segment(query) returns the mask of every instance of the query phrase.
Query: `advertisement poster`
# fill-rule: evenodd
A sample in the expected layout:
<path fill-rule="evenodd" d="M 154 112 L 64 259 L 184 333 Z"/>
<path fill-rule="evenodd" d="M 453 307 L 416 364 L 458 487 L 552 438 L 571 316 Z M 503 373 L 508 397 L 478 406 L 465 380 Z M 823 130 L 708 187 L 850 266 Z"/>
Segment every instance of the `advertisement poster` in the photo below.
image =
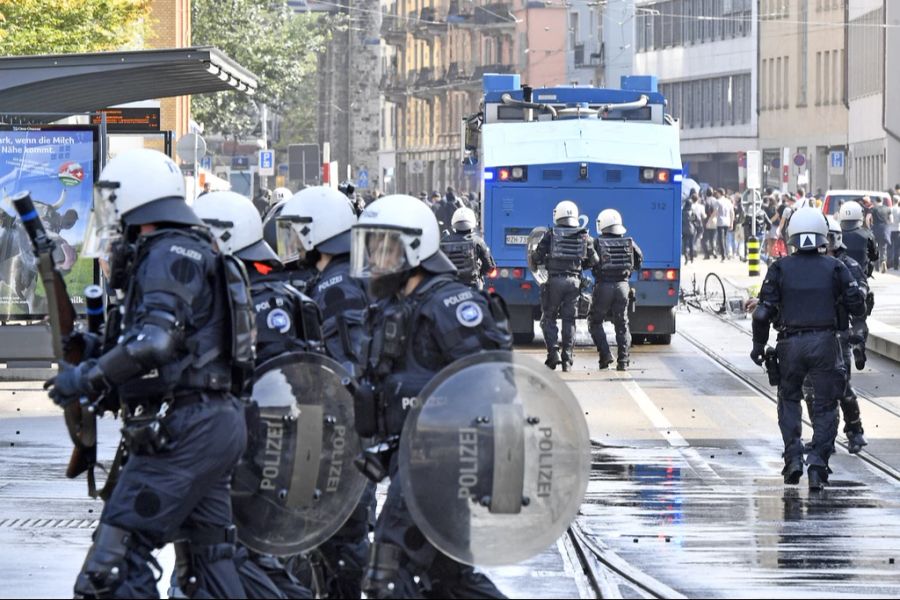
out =
<path fill-rule="evenodd" d="M 56 262 L 64 275 L 69 293 L 77 310 L 83 310 L 83 289 L 93 282 L 93 260 L 79 258 L 90 214 L 98 157 L 97 130 L 94 126 L 62 125 L 40 125 L 36 126 L 0 126 L 0 319 L 37 319 L 46 314 L 46 300 L 29 239 L 9 198 L 20 191 L 29 191 L 46 230 L 57 246 Z"/>

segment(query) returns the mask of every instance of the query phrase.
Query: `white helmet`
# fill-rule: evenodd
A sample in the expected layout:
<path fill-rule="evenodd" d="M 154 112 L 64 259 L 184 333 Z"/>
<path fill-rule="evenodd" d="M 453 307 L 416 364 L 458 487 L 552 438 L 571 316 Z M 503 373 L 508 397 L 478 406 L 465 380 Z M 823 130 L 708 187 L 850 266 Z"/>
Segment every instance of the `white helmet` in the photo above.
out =
<path fill-rule="evenodd" d="M 842 230 L 839 221 L 833 216 L 829 215 L 826 217 L 828 225 L 828 237 L 830 249 L 834 250 L 843 247 L 842 236 Z"/>
<path fill-rule="evenodd" d="M 807 207 L 798 209 L 794 212 L 788 224 L 788 243 L 798 251 L 816 251 L 820 248 L 827 245 L 828 239 L 829 226 L 823 213 L 815 208 Z"/>
<path fill-rule="evenodd" d="M 855 201 L 847 201 L 840 206 L 839 215 L 842 230 L 852 230 L 861 226 L 864 218 L 862 206 Z"/>
<path fill-rule="evenodd" d="M 338 191 L 328 186 L 315 186 L 301 190 L 285 203 L 280 214 L 276 219 L 278 235 L 278 256 L 286 263 L 301 258 L 313 250 L 334 255 L 350 253 L 350 229 L 356 222 L 356 217 L 345 196 Z"/>
<path fill-rule="evenodd" d="M 474 230 L 477 224 L 475 213 L 469 207 L 461 207 L 454 212 L 451 220 L 451 224 L 454 230 L 467 232 Z"/>
<path fill-rule="evenodd" d="M 557 204 L 553 211 L 553 220 L 555 224 L 567 227 L 577 227 L 579 224 L 579 210 L 577 206 L 574 202 L 565 199 Z"/>
<path fill-rule="evenodd" d="M 279 202 L 285 201 L 291 198 L 294 194 L 288 188 L 284 187 L 276 187 L 273 192 L 271 202 L 272 205 L 276 204 Z"/>
<path fill-rule="evenodd" d="M 262 221 L 258 211 L 249 198 L 232 191 L 216 191 L 203 195 L 196 200 L 193 206 L 194 211 L 208 226 L 216 239 L 217 244 L 221 252 L 249 261 L 268 262 L 278 261 L 278 257 L 264 240 Z"/>
<path fill-rule="evenodd" d="M 389 275 L 411 270 L 420 266 L 431 273 L 452 273 L 456 271 L 455 266 L 440 250 L 440 231 L 436 217 L 429 207 L 418 199 L 405 195 L 396 194 L 382 197 L 369 204 L 362 213 L 357 224 L 352 229 L 351 275 L 358 278 Z"/>
<path fill-rule="evenodd" d="M 617 235 L 624 235 L 627 230 L 623 225 L 623 221 L 620 213 L 613 209 L 605 209 L 599 213 L 596 222 L 597 230 L 599 234 L 607 233 Z"/>
<path fill-rule="evenodd" d="M 126 151 L 116 156 L 108 162 L 101 172 L 94 188 L 94 202 L 82 254 L 89 257 L 104 258 L 108 252 L 109 243 L 122 232 L 124 227 L 160 222 L 166 222 L 187 225 L 202 225 L 202 222 L 185 202 L 185 183 L 180 169 L 168 156 L 158 151 L 144 148 Z"/>

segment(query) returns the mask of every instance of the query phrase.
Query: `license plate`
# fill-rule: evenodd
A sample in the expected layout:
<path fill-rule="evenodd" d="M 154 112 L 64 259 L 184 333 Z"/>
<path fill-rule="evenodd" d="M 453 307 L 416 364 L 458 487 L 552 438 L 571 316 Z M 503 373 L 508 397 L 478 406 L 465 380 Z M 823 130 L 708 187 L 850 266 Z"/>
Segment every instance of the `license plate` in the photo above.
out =
<path fill-rule="evenodd" d="M 511 235 L 507 234 L 506 237 L 506 245 L 527 245 L 528 241 L 528 235 Z"/>

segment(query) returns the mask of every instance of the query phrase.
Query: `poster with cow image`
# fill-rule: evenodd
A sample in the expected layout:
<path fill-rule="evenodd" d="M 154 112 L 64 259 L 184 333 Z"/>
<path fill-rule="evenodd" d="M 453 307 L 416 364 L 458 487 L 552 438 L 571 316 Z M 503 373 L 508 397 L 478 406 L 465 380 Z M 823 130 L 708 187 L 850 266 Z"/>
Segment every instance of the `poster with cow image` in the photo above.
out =
<path fill-rule="evenodd" d="M 46 300 L 29 239 L 9 199 L 18 192 L 28 190 L 46 230 L 56 244 L 56 262 L 64 276 L 77 311 L 82 311 L 84 306 L 81 294 L 85 286 L 94 282 L 93 260 L 80 255 L 92 204 L 94 183 L 99 158 L 98 129 L 88 125 L 48 125 L 18 126 L 0 125 L 0 320 L 41 319 L 46 313 Z"/>

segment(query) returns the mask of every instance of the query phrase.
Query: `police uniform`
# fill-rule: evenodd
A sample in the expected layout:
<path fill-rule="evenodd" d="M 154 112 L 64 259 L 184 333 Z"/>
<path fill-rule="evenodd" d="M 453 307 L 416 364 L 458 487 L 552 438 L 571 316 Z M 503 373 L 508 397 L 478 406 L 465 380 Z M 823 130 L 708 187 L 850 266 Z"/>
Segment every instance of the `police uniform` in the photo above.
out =
<path fill-rule="evenodd" d="M 89 375 L 97 369 L 119 398 L 124 423 L 123 438 L 129 453 L 117 483 L 104 507 L 94 541 L 75 586 L 76 597 L 157 597 L 156 579 L 148 563 L 154 563 L 151 552 L 169 542 L 176 542 L 176 573 L 183 591 L 215 597 L 239 597 L 244 594 L 233 560 L 235 539 L 229 492 L 231 473 L 247 444 L 243 407 L 234 394 L 248 378 L 247 367 L 252 367 L 252 326 L 245 271 L 214 252 L 208 237 L 190 229 L 165 229 L 140 237 L 122 309 L 120 343 L 99 358 Z"/>
<path fill-rule="evenodd" d="M 871 277 L 879 260 L 877 246 L 872 232 L 866 228 L 861 226 L 854 229 L 843 231 L 842 236 L 847 255 L 858 263 L 866 277 Z M 850 321 L 851 336 L 850 343 L 856 362 L 857 369 L 861 370 L 865 365 L 865 348 L 868 337 L 867 316 L 874 306 L 874 294 L 868 289 L 866 298 L 867 310 L 865 314 L 857 316 L 851 316 Z"/>
<path fill-rule="evenodd" d="M 370 420 L 376 423 L 377 434 L 384 439 L 396 439 L 401 433 L 411 401 L 437 372 L 457 359 L 485 350 L 511 350 L 512 342 L 505 315 L 499 303 L 455 280 L 451 274 L 433 275 L 429 274 L 408 297 L 384 300 L 370 310 L 367 319 L 372 334 L 367 373 L 375 388 L 376 408 Z M 454 561 L 436 549 L 414 523 L 404 497 L 405 479 L 398 472 L 398 452 L 393 452 L 389 459 L 390 488 L 376 525 L 375 538 L 364 588 L 368 597 L 421 597 L 420 584 L 427 592 L 427 597 L 504 597 L 489 580 L 469 566 Z"/>
<path fill-rule="evenodd" d="M 310 286 L 311 293 L 322 314 L 322 332 L 327 354 L 342 364 L 352 373 L 359 374 L 360 364 L 359 353 L 366 335 L 364 325 L 365 313 L 369 303 L 367 294 L 361 282 L 349 276 L 349 254 L 335 255 Z M 375 483 L 369 482 L 356 508 L 342 527 L 333 537 L 318 547 L 326 565 L 324 594 L 333 598 L 359 598 L 361 594 L 361 583 L 370 545 L 368 535 L 376 508 Z"/>
<path fill-rule="evenodd" d="M 496 265 L 489 249 L 482 237 L 472 232 L 458 232 L 454 231 L 445 235 L 441 241 L 441 249 L 456 267 L 458 274 L 458 279 L 463 283 L 481 290 L 484 286 L 484 278 Z"/>
<path fill-rule="evenodd" d="M 816 253 L 800 252 L 778 260 L 770 267 L 759 294 L 759 304 L 753 316 L 754 353 L 768 341 L 770 322 L 779 331 L 776 349 L 780 374 L 778 390 L 778 419 L 784 443 L 785 483 L 797 483 L 803 471 L 803 459 L 801 407 L 802 385 L 807 375 L 814 392 L 812 415 L 813 437 L 806 461 L 810 468 L 810 481 L 813 485 L 813 467 L 821 481 L 827 480 L 828 459 L 832 452 L 838 424 L 838 401 L 843 395 L 846 378 L 846 368 L 836 333 L 846 328 L 840 321 L 840 306 L 853 316 L 865 311 L 864 297 L 846 266 L 836 258 Z"/>
<path fill-rule="evenodd" d="M 628 282 L 633 271 L 641 267 L 643 256 L 641 250 L 632 238 L 611 234 L 603 234 L 594 240 L 595 249 L 600 261 L 592 270 L 595 280 L 592 303 L 589 318 L 589 331 L 600 355 L 601 366 L 608 366 L 613 360 L 603 325 L 604 320 L 611 319 L 614 325 L 617 347 L 619 368 L 628 366 L 631 341 L 628 319 L 628 309 L 630 289 Z"/>
<path fill-rule="evenodd" d="M 548 366 L 555 367 L 552 355 L 558 350 L 559 331 L 556 322 L 559 317 L 562 321 L 562 362 L 565 368 L 570 364 L 574 347 L 577 308 L 583 269 L 595 267 L 598 260 L 591 238 L 587 231 L 581 228 L 554 226 L 540 241 L 534 251 L 531 262 L 537 265 L 546 265 L 549 280 L 541 286 L 541 301 L 542 317 L 540 323 L 548 353 Z"/>

